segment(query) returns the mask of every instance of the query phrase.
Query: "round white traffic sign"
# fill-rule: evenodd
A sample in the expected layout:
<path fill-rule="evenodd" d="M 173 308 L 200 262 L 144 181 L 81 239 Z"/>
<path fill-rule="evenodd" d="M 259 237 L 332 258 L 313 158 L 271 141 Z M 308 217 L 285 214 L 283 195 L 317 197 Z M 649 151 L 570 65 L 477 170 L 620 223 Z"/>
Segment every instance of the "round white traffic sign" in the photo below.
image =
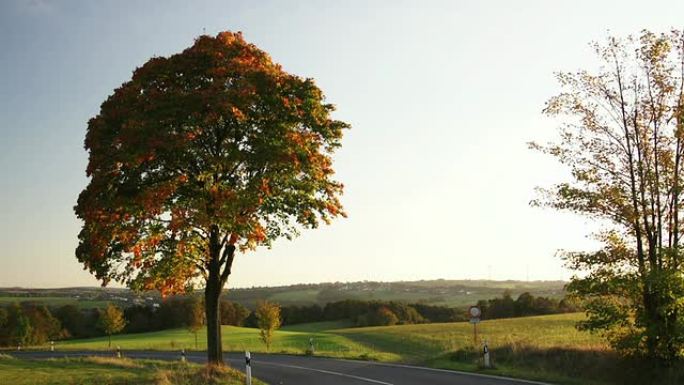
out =
<path fill-rule="evenodd" d="M 477 306 L 473 306 L 469 308 L 469 313 L 472 318 L 476 318 L 480 317 L 481 313 L 481 311 Z"/>

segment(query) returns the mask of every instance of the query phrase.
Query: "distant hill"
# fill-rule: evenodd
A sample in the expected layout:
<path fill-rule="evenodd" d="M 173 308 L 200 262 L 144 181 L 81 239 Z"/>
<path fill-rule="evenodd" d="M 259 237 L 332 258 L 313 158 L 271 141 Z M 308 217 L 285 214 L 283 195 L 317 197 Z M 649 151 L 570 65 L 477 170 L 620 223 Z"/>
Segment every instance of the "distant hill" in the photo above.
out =
<path fill-rule="evenodd" d="M 515 297 L 523 292 L 529 292 L 533 295 L 560 298 L 565 294 L 563 281 L 527 281 L 449 280 L 430 280 L 386 282 L 363 281 L 308 284 L 300 284 L 272 287 L 259 287 L 232 289 L 225 291 L 226 298 L 252 308 L 258 299 L 267 299 L 285 305 L 300 305 L 321 304 L 347 299 L 380 300 L 388 300 L 460 307 L 474 304 L 479 300 L 492 298 L 500 295 L 507 290 Z M 50 305 L 75 304 L 85 308 L 102 306 L 105 302 L 114 302 L 124 306 L 134 304 L 153 304 L 162 301 L 158 292 L 135 293 L 127 289 L 111 288 L 77 287 L 53 289 L 0 288 L 0 304 L 25 301 L 42 302 Z"/>
<path fill-rule="evenodd" d="M 463 306 L 474 304 L 481 299 L 489 299 L 500 295 L 508 289 L 514 297 L 526 291 L 536 296 L 544 296 L 560 298 L 565 294 L 563 281 L 498 281 L 476 280 L 440 280 L 431 280 L 387 282 L 361 281 L 362 282 L 304 284 L 274 287 L 258 287 L 242 289 L 231 289 L 227 296 L 231 300 L 250 306 L 258 299 L 268 299 L 284 305 L 322 304 L 347 299 L 380 300 L 388 300 L 451 306 Z"/>

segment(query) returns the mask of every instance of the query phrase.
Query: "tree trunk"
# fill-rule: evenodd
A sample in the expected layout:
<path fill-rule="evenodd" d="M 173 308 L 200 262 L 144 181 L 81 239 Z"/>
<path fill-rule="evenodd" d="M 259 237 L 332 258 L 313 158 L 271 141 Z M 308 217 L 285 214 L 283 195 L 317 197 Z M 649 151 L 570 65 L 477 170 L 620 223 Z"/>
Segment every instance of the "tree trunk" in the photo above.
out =
<path fill-rule="evenodd" d="M 207 347 L 208 363 L 222 365 L 225 364 L 223 360 L 220 321 L 219 314 L 219 300 L 221 292 L 220 281 L 220 277 L 218 271 L 214 272 L 210 271 L 206 284 L 205 293 L 205 309 L 207 328 Z"/>
<path fill-rule="evenodd" d="M 224 285 L 231 272 L 235 249 L 233 236 L 227 245 L 225 237 L 223 241 L 219 241 L 219 226 L 213 225 L 211 229 L 209 243 L 209 260 L 207 264 L 207 275 L 205 289 L 205 310 L 207 329 L 207 350 L 208 362 L 211 364 L 224 365 L 223 357 L 221 334 L 220 309 L 220 296 Z M 223 248 L 223 257 L 221 251 Z"/>
<path fill-rule="evenodd" d="M 108 347 L 111 348 L 111 334 L 108 334 Z"/>

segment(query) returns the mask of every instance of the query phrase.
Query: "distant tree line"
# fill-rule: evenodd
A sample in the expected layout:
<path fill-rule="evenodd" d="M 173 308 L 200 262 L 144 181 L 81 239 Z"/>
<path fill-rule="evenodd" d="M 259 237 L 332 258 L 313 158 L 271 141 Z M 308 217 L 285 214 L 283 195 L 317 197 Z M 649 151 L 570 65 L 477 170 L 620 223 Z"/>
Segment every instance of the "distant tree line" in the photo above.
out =
<path fill-rule="evenodd" d="M 179 328 L 186 328 L 196 333 L 198 326 L 204 323 L 202 316 L 204 308 L 200 298 L 193 296 L 169 297 L 157 306 L 135 305 L 123 309 L 121 321 L 112 322 L 111 318 L 116 312 L 111 307 L 83 309 L 71 304 L 55 307 L 50 307 L 32 302 L 16 303 L 0 308 L 0 346 L 41 345 L 53 340 L 75 338 L 89 338 L 115 334 L 120 331 L 126 333 L 137 333 Z M 282 325 L 289 325 L 314 322 L 346 320 L 357 327 L 467 321 L 467 309 L 419 303 L 414 304 L 392 301 L 367 301 L 355 299 L 348 299 L 329 303 L 323 306 L 317 304 L 284 306 L 280 308 L 280 318 Z M 476 304 L 482 309 L 482 319 L 492 319 L 582 311 L 580 304 L 566 298 L 561 300 L 545 297 L 536 297 L 526 292 L 514 299 L 508 291 L 500 297 L 480 301 Z M 259 318 L 257 313 L 238 303 L 222 299 L 221 304 L 220 322 L 224 325 L 259 327 Z M 123 329 L 113 330 L 111 324 L 123 324 Z"/>
<path fill-rule="evenodd" d="M 419 303 L 413 304 L 391 301 L 368 301 L 352 299 L 327 303 L 325 306 L 316 305 L 300 306 L 284 306 L 281 310 L 283 325 L 287 325 L 312 322 L 350 320 L 356 326 L 382 326 L 400 324 L 406 324 L 456 322 L 468 320 L 467 309 Z M 559 300 L 547 297 L 534 296 L 528 292 L 520 294 L 517 299 L 513 299 L 510 292 L 506 291 L 502 296 L 488 300 L 481 300 L 476 304 L 481 308 L 483 319 L 492 319 L 575 312 L 582 310 L 581 304 L 567 298 Z M 252 326 L 248 317 L 247 326 Z"/>
<path fill-rule="evenodd" d="M 356 326 L 374 326 L 439 322 L 456 322 L 465 320 L 465 314 L 463 309 L 423 304 L 409 304 L 392 301 L 368 301 L 353 299 L 348 299 L 329 303 L 324 306 L 317 305 L 299 306 L 284 306 L 281 310 L 283 325 L 287 325 L 312 322 L 348 320 Z"/>
<path fill-rule="evenodd" d="M 485 300 L 478 301 L 477 306 L 481 309 L 483 319 L 491 319 L 521 317 L 537 315 L 543 315 L 575 312 L 582 311 L 582 306 L 580 302 L 566 297 L 560 300 L 547 297 L 534 296 L 528 292 L 520 294 L 517 299 L 514 299 L 509 291 L 505 291 L 501 297 Z"/>
<path fill-rule="evenodd" d="M 9 346 L 43 344 L 50 339 L 62 337 L 61 325 L 59 320 L 55 318 L 45 305 L 25 304 L 13 304 L 0 308 L 0 345 L 5 346 Z"/>
<path fill-rule="evenodd" d="M 144 305 L 136 305 L 129 307 L 124 310 L 125 316 L 129 323 L 125 331 L 129 333 L 136 333 L 185 327 L 188 327 L 196 323 L 195 319 L 197 316 L 195 301 L 200 300 L 196 297 L 188 297 L 178 296 L 168 298 L 164 301 L 156 308 Z M 251 312 L 241 304 L 222 299 L 220 308 L 221 310 L 220 318 L 221 324 L 225 325 L 244 326 L 245 321 Z M 199 305 L 203 308 L 203 304 Z"/>
<path fill-rule="evenodd" d="M 119 333 L 137 333 L 184 327 L 191 328 L 197 324 L 197 297 L 170 297 L 157 307 L 146 305 L 134 305 L 123 309 L 123 322 L 114 319 L 117 311 L 122 311 L 112 304 L 104 308 L 93 308 L 83 309 L 73 304 L 51 307 L 33 302 L 14 303 L 0 308 L 0 346 L 14 346 L 43 345 L 52 340 L 99 337 Z M 221 324 L 243 326 L 250 313 L 248 309 L 238 303 L 222 300 L 221 307 Z M 123 329 L 111 326 L 117 324 L 123 323 Z"/>

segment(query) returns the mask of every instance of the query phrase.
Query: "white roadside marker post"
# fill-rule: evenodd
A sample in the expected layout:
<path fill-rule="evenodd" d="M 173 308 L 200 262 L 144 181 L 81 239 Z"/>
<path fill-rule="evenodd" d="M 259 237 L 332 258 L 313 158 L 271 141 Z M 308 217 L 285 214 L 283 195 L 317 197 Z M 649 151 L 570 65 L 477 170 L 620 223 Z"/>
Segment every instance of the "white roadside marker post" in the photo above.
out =
<path fill-rule="evenodd" d="M 50 351 L 53 352 L 54 352 L 54 341 L 51 340 L 50 343 Z"/>
<path fill-rule="evenodd" d="M 251 356 L 249 351 L 246 351 L 245 354 L 246 369 L 245 371 L 246 381 L 246 385 L 250 385 L 252 384 L 251 371 Z"/>
<path fill-rule="evenodd" d="M 182 349 L 181 352 L 181 362 L 186 362 L 186 354 L 185 349 Z"/>
<path fill-rule="evenodd" d="M 484 358 L 484 367 L 486 368 L 490 368 L 491 366 L 489 350 L 488 347 L 486 339 L 484 342 L 483 352 Z"/>
<path fill-rule="evenodd" d="M 120 346 L 117 345 L 116 356 L 117 358 L 121 358 L 122 357 L 121 350 Z"/>

